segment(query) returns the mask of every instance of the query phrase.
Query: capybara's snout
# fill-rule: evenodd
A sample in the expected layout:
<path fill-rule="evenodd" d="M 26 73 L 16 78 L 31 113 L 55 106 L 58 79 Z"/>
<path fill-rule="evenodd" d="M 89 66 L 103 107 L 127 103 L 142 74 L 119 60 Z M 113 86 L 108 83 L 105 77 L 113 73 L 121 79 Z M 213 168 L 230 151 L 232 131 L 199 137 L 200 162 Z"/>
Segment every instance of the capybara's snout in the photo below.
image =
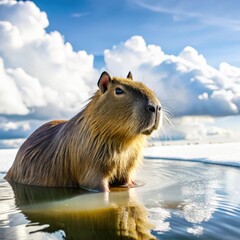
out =
<path fill-rule="evenodd" d="M 155 102 L 148 102 L 145 107 L 145 127 L 143 131 L 143 134 L 150 135 L 153 131 L 158 129 L 161 122 L 161 105 L 159 102 L 153 103 Z"/>
<path fill-rule="evenodd" d="M 155 104 L 150 102 L 150 103 L 147 104 L 146 108 L 147 112 L 151 113 L 149 114 L 154 114 L 154 116 L 156 112 L 156 114 L 161 110 L 161 106 L 159 104 Z"/>

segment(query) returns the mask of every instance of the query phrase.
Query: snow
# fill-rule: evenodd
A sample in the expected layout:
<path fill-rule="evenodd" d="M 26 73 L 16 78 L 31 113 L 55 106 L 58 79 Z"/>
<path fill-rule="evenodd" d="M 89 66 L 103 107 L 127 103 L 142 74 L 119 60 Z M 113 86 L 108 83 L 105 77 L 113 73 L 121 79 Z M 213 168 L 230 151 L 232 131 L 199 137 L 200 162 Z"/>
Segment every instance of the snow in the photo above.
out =
<path fill-rule="evenodd" d="M 209 144 L 187 145 L 178 145 L 160 146 L 148 147 L 145 151 L 144 155 L 146 159 L 157 159 L 172 160 L 185 161 L 200 162 L 212 164 L 224 165 L 231 166 L 240 167 L 240 141 L 235 143 L 229 143 Z"/>
<path fill-rule="evenodd" d="M 210 144 L 188 145 L 177 145 L 161 146 L 157 146 L 149 147 L 145 149 L 144 156 L 146 160 L 152 159 L 160 161 L 161 160 L 174 160 L 183 161 L 200 162 L 212 164 L 224 165 L 231 166 L 240 167 L 240 141 L 235 143 L 230 143 Z M 2 149 L 0 152 L 0 172 L 6 172 L 11 166 L 13 162 L 18 149 Z"/>
<path fill-rule="evenodd" d="M 0 172 L 4 172 L 8 171 L 8 170 L 11 166 L 13 162 L 16 155 L 18 149 L 0 149 Z"/>

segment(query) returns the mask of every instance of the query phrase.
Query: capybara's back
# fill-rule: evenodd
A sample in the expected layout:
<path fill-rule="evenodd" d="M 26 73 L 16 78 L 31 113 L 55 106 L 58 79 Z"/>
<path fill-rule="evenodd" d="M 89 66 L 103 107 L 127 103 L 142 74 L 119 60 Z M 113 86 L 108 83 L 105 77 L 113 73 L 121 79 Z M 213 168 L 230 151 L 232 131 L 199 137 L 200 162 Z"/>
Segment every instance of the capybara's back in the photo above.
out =
<path fill-rule="evenodd" d="M 53 121 L 45 124 L 32 133 L 29 137 L 22 145 L 19 150 L 12 166 L 5 177 L 8 180 L 33 185 L 57 187 L 83 187 L 89 189 L 93 189 L 109 191 L 109 184 L 127 184 L 130 188 L 134 183 L 133 176 L 135 171 L 141 160 L 141 153 L 147 138 L 154 130 L 158 129 L 161 116 L 161 111 L 160 102 L 152 91 L 143 84 L 132 80 L 132 76 L 130 72 L 126 78 L 111 78 L 108 73 L 103 72 L 98 82 L 99 88 L 82 111 L 68 121 Z"/>

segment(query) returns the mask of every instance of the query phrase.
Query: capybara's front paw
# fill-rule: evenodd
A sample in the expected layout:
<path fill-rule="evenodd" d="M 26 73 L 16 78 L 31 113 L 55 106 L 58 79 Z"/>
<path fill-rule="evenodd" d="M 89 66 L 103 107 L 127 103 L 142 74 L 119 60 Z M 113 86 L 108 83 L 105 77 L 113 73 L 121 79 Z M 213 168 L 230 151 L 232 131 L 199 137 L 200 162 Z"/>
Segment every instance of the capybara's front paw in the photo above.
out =
<path fill-rule="evenodd" d="M 129 188 L 135 187 L 136 185 L 135 181 L 131 179 L 127 181 L 129 182 L 127 184 Z"/>
<path fill-rule="evenodd" d="M 109 184 L 108 180 L 104 179 L 105 180 L 102 180 L 100 188 L 101 191 L 106 192 L 110 192 L 109 185 Z"/>

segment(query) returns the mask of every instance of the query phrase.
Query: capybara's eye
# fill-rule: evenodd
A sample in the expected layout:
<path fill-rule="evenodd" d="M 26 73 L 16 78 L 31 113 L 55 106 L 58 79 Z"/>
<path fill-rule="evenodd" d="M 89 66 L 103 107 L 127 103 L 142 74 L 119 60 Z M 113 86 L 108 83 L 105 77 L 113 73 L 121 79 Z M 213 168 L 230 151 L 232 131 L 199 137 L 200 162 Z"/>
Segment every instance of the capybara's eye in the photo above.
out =
<path fill-rule="evenodd" d="M 116 94 L 119 95 L 124 93 L 124 91 L 120 88 L 116 88 L 115 91 Z"/>

